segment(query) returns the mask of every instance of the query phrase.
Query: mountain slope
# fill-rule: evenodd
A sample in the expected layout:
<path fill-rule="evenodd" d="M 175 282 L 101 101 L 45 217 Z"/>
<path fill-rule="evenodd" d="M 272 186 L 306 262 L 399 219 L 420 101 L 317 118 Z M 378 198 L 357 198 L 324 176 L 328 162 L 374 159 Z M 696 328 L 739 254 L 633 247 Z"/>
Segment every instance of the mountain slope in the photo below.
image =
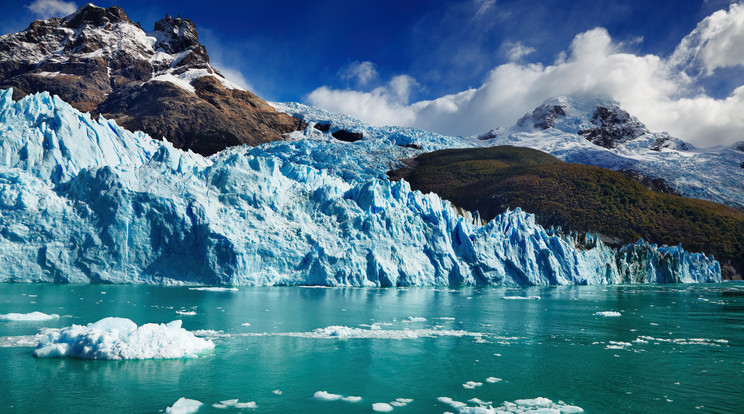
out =
<path fill-rule="evenodd" d="M 565 163 L 547 153 L 526 148 L 501 146 L 478 149 L 444 150 L 420 155 L 413 160 L 411 167 L 390 172 L 393 179 L 405 178 L 414 189 L 424 192 L 433 192 L 467 210 L 478 211 L 483 219 L 490 220 L 508 208 L 520 207 L 536 215 L 536 221 L 544 226 L 557 226 L 581 232 L 599 232 L 606 241 L 617 245 L 630 243 L 641 238 L 653 243 L 675 245 L 680 243 L 687 249 L 713 254 L 724 266 L 724 277 L 740 279 L 744 269 L 744 212 L 715 203 L 651 191 L 621 173 L 593 166 Z"/>
<path fill-rule="evenodd" d="M 208 155 L 230 146 L 244 144 L 254 145 L 282 138 L 283 134 L 305 127 L 300 120 L 279 112 L 257 96 L 229 82 L 210 65 L 206 49 L 199 42 L 195 25 L 188 19 L 166 17 L 156 23 L 153 32 L 145 32 L 138 23 L 133 23 L 121 8 L 114 6 L 106 9 L 87 4 L 70 16 L 34 22 L 24 31 L 0 37 L 0 88 L 14 88 L 14 100 L 31 93 L 46 91 L 58 95 L 79 110 L 103 115 L 130 130 L 141 130 L 154 137 L 165 137 L 177 147 Z"/>
<path fill-rule="evenodd" d="M 663 132 L 649 131 L 642 123 L 622 109 L 616 102 L 609 100 L 585 100 L 568 97 L 551 98 L 531 113 L 521 118 L 514 127 L 495 129 L 472 140 L 483 146 L 508 145 L 527 147 L 547 152 L 567 162 L 590 165 L 617 170 L 624 170 L 630 174 L 639 173 L 651 180 L 661 179 L 666 182 L 660 188 L 668 188 L 684 196 L 717 202 L 740 209 L 744 209 L 744 154 L 739 145 L 701 149 Z"/>

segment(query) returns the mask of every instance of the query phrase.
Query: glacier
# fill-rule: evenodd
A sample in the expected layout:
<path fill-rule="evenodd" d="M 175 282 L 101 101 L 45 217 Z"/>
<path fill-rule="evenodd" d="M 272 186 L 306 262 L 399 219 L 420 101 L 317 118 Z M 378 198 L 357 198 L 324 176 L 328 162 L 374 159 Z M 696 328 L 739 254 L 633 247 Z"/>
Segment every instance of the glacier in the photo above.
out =
<path fill-rule="evenodd" d="M 652 178 L 662 178 L 682 196 L 718 202 L 740 209 L 744 208 L 744 158 L 744 143 L 708 148 L 697 148 L 666 133 L 650 131 L 633 117 L 621 121 L 637 129 L 637 133 L 628 137 L 612 149 L 597 145 L 578 133 L 584 129 L 591 127 L 593 114 L 598 107 L 621 110 L 618 103 L 610 99 L 582 99 L 574 97 L 549 98 L 532 113 L 526 115 L 512 127 L 495 129 L 478 137 L 461 137 L 447 136 L 408 127 L 374 126 L 347 115 L 337 114 L 298 103 L 270 103 L 279 110 L 300 118 L 312 126 L 317 123 L 331 124 L 332 130 L 342 129 L 362 133 L 365 139 L 394 143 L 400 145 L 414 144 L 425 151 L 453 148 L 469 148 L 505 145 L 528 147 L 549 153 L 566 162 L 589 165 L 616 170 L 633 170 Z M 299 139 L 317 139 L 318 133 L 307 130 L 290 134 Z M 555 106 L 561 109 L 558 114 L 550 112 Z"/>
<path fill-rule="evenodd" d="M 720 266 L 713 257 L 685 251 L 681 246 L 655 246 L 641 241 L 616 251 L 591 235 L 564 234 L 537 226 L 533 216 L 519 209 L 507 211 L 486 224 L 435 195 L 413 191 L 405 181 L 390 182 L 384 173 L 402 159 L 432 148 L 473 144 L 408 128 L 392 135 L 379 128 L 380 138 L 348 143 L 331 139 L 329 134 L 309 128 L 285 141 L 253 147 L 233 147 L 207 158 L 174 148 L 170 143 L 125 130 L 105 119 L 94 120 L 47 93 L 32 94 L 14 103 L 8 90 L 0 94 L 0 281 L 80 283 L 141 283 L 223 285 L 427 286 L 442 285 L 545 285 L 679 282 L 717 282 L 721 280 Z M 421 149 L 404 146 L 409 143 L 421 143 Z"/>

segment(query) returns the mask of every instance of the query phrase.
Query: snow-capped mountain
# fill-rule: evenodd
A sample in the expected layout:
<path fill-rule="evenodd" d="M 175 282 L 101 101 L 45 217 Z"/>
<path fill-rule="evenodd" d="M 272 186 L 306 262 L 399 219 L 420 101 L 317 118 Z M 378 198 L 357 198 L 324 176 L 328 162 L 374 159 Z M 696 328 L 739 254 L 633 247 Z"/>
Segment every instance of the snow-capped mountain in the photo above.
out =
<path fill-rule="evenodd" d="M 653 282 L 720 282 L 721 266 L 711 257 L 686 252 L 680 247 L 659 247 L 640 242 L 615 251 L 592 236 L 573 236 L 547 231 L 534 223 L 534 217 L 519 210 L 507 211 L 485 225 L 435 195 L 412 191 L 405 181 L 390 183 L 383 172 L 402 155 L 415 150 L 393 140 L 369 139 L 349 144 L 330 138 L 330 132 L 308 131 L 318 138 L 268 143 L 255 148 L 234 147 L 208 158 L 174 148 L 170 143 L 125 131 L 109 120 L 96 121 L 47 93 L 30 95 L 14 103 L 9 92 L 2 93 L 0 119 L 5 128 L 0 136 L 0 279 L 6 281 L 105 282 L 136 283 L 189 283 L 246 285 L 349 285 L 360 286 L 518 284 L 591 284 Z"/>
<path fill-rule="evenodd" d="M 225 79 L 210 63 L 206 49 L 199 42 L 195 25 L 188 19 L 167 17 L 155 23 L 153 32 L 145 32 L 138 23 L 133 23 L 119 6 L 103 8 L 88 4 L 69 16 L 33 22 L 25 31 L 0 36 L 0 88 L 14 87 L 14 99 L 43 90 L 58 95 L 78 109 L 104 115 L 131 130 L 142 130 L 155 137 L 165 137 L 179 147 L 206 154 L 214 153 L 228 146 L 246 143 L 253 145 L 281 138 L 282 134 L 304 128 L 298 120 L 276 111 L 260 98 Z"/>
<path fill-rule="evenodd" d="M 639 179 L 657 180 L 662 179 L 666 184 L 655 182 L 687 197 L 710 200 L 738 208 L 744 208 L 744 153 L 737 146 L 700 149 L 664 132 L 653 132 L 611 100 L 583 100 L 575 98 L 560 97 L 548 100 L 530 114 L 526 114 L 514 127 L 493 130 L 474 139 L 484 145 L 506 145 L 523 146 L 545 151 L 567 162 L 597 166 L 617 170 L 623 170 L 631 176 L 640 173 Z"/>

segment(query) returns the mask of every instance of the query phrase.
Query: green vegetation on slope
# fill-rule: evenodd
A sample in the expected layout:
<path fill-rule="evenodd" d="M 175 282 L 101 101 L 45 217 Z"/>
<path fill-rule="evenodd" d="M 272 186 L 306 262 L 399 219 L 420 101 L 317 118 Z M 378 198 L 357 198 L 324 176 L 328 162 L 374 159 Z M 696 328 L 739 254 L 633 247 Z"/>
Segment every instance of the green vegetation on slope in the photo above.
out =
<path fill-rule="evenodd" d="M 686 250 L 713 254 L 722 263 L 725 278 L 741 277 L 744 266 L 744 213 L 716 203 L 650 191 L 635 181 L 616 171 L 590 166 L 565 163 L 548 154 L 533 149 L 503 146 L 488 148 L 438 151 L 421 155 L 411 162 L 411 167 L 389 172 L 391 179 L 405 178 L 414 189 L 424 192 L 434 192 L 458 206 L 473 211 L 478 211 L 483 219 L 490 220 L 507 209 L 519 207 L 536 215 L 537 222 L 544 226 L 560 226 L 565 230 L 599 233 L 606 240 L 616 245 L 630 243 L 642 238 L 653 243 L 673 245 L 681 243 Z"/>

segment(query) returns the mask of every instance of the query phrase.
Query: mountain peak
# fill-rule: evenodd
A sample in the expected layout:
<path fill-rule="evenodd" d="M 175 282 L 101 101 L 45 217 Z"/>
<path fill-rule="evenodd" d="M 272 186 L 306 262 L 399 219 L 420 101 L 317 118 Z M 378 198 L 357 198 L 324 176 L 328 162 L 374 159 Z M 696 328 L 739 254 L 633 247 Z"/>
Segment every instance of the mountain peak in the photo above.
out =
<path fill-rule="evenodd" d="M 152 32 L 145 32 L 138 23 L 134 23 L 119 6 L 103 8 L 88 3 L 67 17 L 35 21 L 25 31 L 0 36 L 0 88 L 13 88 L 16 101 L 29 93 L 45 91 L 58 95 L 78 110 L 103 115 L 129 129 L 142 130 L 157 138 L 164 136 L 177 146 L 207 155 L 233 145 L 256 144 L 277 139 L 302 126 L 301 122 L 285 114 L 280 114 L 258 97 L 225 79 L 210 63 L 206 48 L 199 43 L 196 26 L 191 20 L 167 15 L 156 23 Z"/>
<path fill-rule="evenodd" d="M 108 24 L 113 24 L 123 22 L 132 23 L 124 11 L 118 6 L 114 6 L 107 8 L 99 7 L 91 3 L 89 3 L 77 9 L 77 11 L 63 19 L 65 27 L 76 29 L 81 29 L 88 25 L 96 27 L 102 27 Z"/>

